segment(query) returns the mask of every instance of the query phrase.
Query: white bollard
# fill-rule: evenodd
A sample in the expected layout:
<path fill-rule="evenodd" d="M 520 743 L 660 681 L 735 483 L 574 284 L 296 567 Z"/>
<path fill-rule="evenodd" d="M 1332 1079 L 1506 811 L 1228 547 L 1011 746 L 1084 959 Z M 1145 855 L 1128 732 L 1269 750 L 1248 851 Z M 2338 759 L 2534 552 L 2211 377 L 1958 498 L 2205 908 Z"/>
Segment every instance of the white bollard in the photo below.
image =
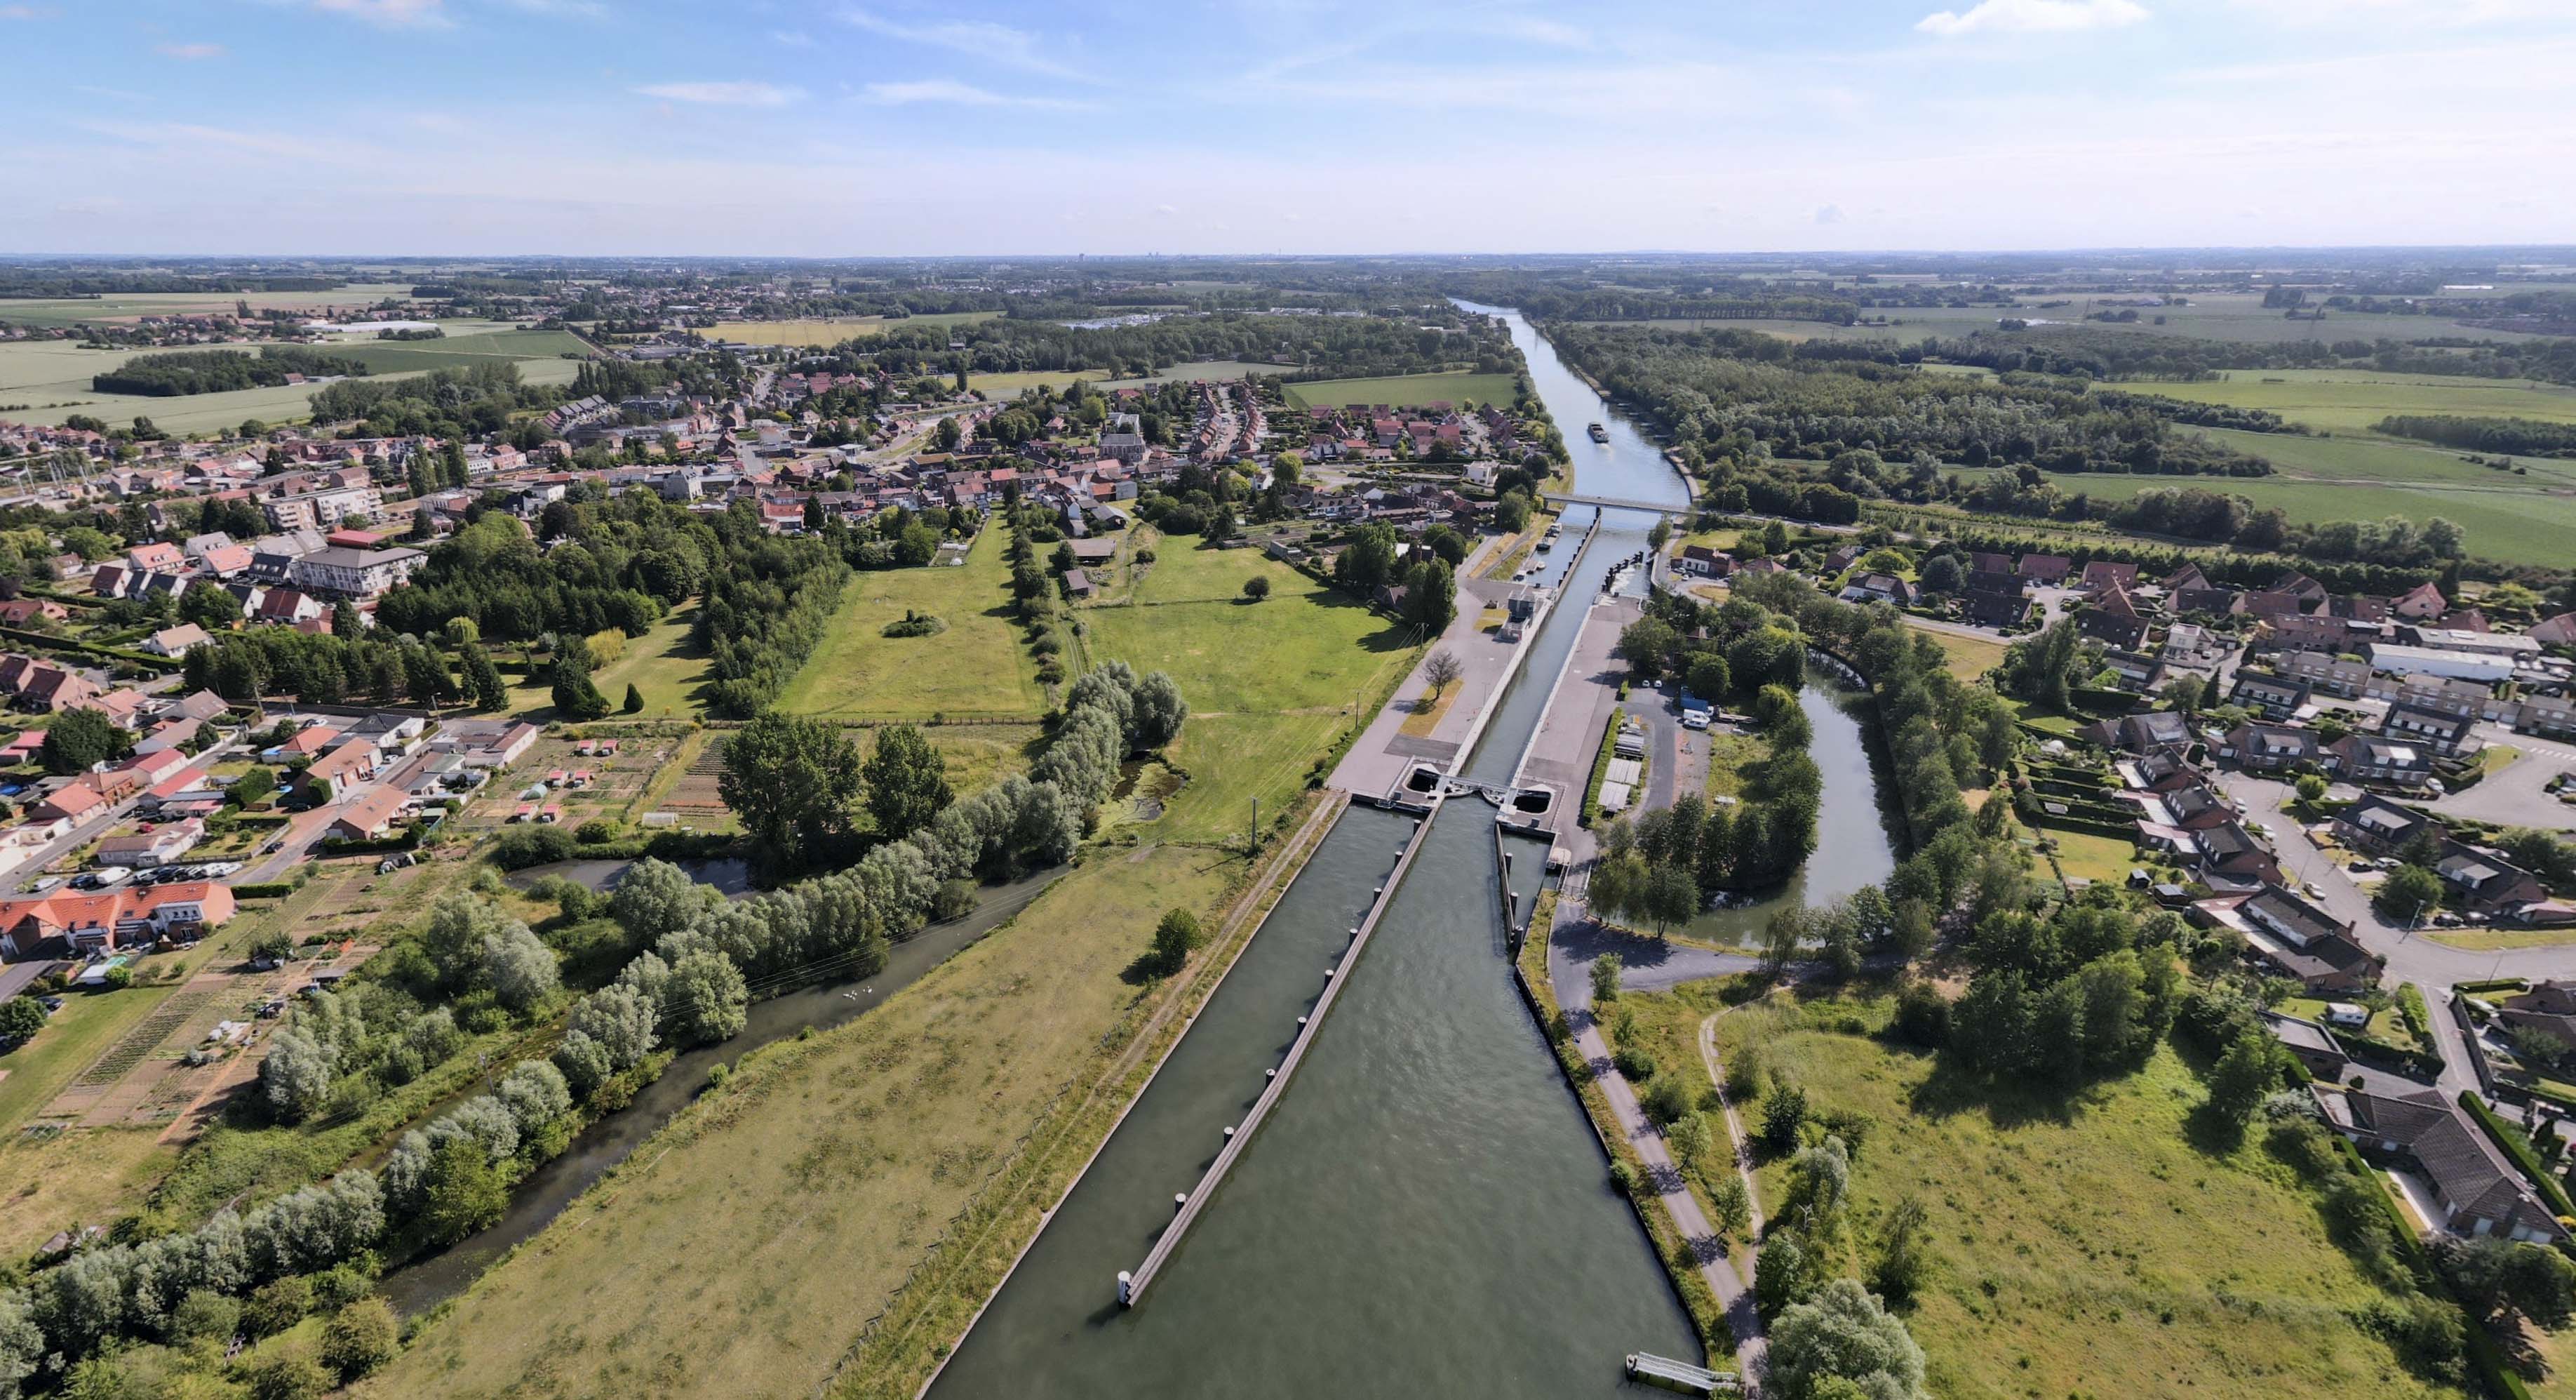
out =
<path fill-rule="evenodd" d="M 1228 1125 L 1223 1130 L 1223 1135 L 1227 1140 L 1233 1138 L 1236 1132 L 1236 1128 L 1232 1125 Z"/>

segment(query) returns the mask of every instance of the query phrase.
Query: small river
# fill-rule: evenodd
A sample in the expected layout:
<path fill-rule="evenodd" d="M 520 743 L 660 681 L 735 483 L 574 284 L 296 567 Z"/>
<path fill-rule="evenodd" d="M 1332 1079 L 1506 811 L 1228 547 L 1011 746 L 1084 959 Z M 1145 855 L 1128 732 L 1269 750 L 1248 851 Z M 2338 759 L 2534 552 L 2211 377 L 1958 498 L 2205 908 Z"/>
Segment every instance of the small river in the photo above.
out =
<path fill-rule="evenodd" d="M 1511 979 L 1491 806 L 1473 796 L 1449 800 L 1293 1083 L 1138 1308 L 1116 1305 L 1115 1273 L 1134 1267 L 1260 1090 L 1409 831 L 1412 819 L 1356 807 L 1343 817 L 1088 1173 L 1063 1203 L 933 1386 L 940 1397 L 1528 1397 L 1539 1400 L 1624 1393 L 1619 1359 L 1630 1350 L 1696 1358 L 1701 1350 L 1629 1205 L 1610 1188 L 1601 1151 Z M 1565 589 L 1463 771 L 1478 780 L 1508 783 L 1611 562 L 1644 547 L 1652 516 L 1614 510 L 1578 555 L 1593 509 L 1575 507 L 1542 580 Z M 1567 432 L 1583 488 L 1632 499 L 1686 502 L 1684 485 L 1649 440 L 1623 422 L 1601 446 L 1582 434 L 1606 410 L 1516 312 L 1469 307 L 1505 318 L 1553 415 Z M 1514 840 L 1513 887 L 1525 912 L 1537 892 L 1545 847 Z"/>
<path fill-rule="evenodd" d="M 1883 884 L 1896 865 L 1895 852 L 1881 803 L 1865 722 L 1860 711 L 1866 699 L 1827 678 L 1820 668 L 1811 668 L 1811 679 L 1798 698 L 1814 732 L 1809 751 L 1822 775 L 1815 852 L 1782 887 L 1752 900 L 1708 912 L 1688 926 L 1691 936 L 1739 946 L 1757 946 L 1765 924 L 1780 906 L 1827 904 L 1872 884 Z"/>

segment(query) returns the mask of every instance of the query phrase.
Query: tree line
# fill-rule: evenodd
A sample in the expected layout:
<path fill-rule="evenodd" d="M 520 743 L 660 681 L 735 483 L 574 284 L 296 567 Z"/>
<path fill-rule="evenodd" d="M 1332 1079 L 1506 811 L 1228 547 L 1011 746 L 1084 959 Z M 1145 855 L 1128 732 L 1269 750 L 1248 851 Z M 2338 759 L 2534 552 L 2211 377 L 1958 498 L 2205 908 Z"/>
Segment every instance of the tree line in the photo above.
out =
<path fill-rule="evenodd" d="M 307 346 L 265 346 L 255 355 L 229 350 L 196 350 L 137 355 L 116 368 L 95 374 L 91 385 L 95 392 L 159 396 L 179 396 L 285 385 L 290 374 L 312 377 L 365 375 L 370 372 L 361 360 L 331 355 Z"/>

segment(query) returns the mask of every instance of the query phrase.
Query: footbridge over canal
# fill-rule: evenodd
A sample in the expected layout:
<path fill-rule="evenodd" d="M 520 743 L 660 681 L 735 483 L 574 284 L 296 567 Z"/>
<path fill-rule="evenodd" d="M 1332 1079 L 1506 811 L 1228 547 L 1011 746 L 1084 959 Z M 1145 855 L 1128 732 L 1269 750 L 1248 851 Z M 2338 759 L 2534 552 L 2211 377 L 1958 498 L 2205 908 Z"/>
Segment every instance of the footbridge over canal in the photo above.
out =
<path fill-rule="evenodd" d="M 1544 501 L 1556 506 L 1575 505 L 1589 505 L 1597 507 L 1633 510 L 1662 515 L 1669 515 L 1687 512 L 1690 508 L 1687 503 L 1657 502 L 1617 497 L 1572 493 L 1542 492 Z"/>

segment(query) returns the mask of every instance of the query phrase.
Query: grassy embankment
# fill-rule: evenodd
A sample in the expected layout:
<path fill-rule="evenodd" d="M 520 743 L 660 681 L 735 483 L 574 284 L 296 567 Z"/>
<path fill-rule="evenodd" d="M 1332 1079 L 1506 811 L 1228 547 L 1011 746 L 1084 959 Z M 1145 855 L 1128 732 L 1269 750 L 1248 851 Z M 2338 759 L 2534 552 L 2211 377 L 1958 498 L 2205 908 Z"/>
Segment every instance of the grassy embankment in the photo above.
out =
<path fill-rule="evenodd" d="M 1180 981 L 1139 980 L 1134 967 L 1164 909 L 1192 908 L 1212 927 L 1249 875 L 1236 857 L 1167 845 L 1099 850 L 1012 921 L 857 1022 L 746 1056 L 729 1083 L 695 1103 L 632 1159 L 424 1328 L 413 1348 L 360 1393 L 403 1396 L 812 1391 L 835 1381 L 844 1393 L 908 1395 L 998 1281 L 1110 1124 L 1255 922 L 1245 917 Z M 1284 885 L 1265 879 L 1263 903 Z"/>
<path fill-rule="evenodd" d="M 1544 889 L 1534 902 L 1529 935 L 1516 957 L 1516 971 L 1536 1003 L 1543 1033 L 1606 1153 L 1643 1183 L 1652 1175 L 1613 1112 L 1605 1094 L 1573 1038 L 1550 976 L 1548 949 L 1557 900 L 1557 890 Z M 1659 1202 L 1635 1202 L 1641 1220 L 1692 1323 L 1714 1356 L 1733 1355 L 1734 1339 L 1717 1298 L 1698 1268 L 1692 1249 Z M 1694 1179 L 1686 1185 L 1710 1220 L 1718 1217 L 1701 1184 Z"/>
<path fill-rule="evenodd" d="M 1729 1012 L 1715 982 L 1627 998 L 1659 1062 L 1698 1064 L 1697 1029 L 1713 1013 L 1722 1058 L 1752 1054 L 1775 1083 L 1784 1075 L 1802 1087 L 1813 1109 L 1855 1109 L 1873 1120 L 1852 1172 L 1854 1205 L 1837 1252 L 1840 1273 L 1865 1270 L 1877 1223 L 1902 1195 L 1926 1205 L 1938 1261 L 1930 1284 L 1905 1317 L 1930 1359 L 1932 1391 L 1943 1396 L 2178 1395 L 2265 1397 L 2459 1395 L 2409 1373 L 2386 1343 L 2354 1323 L 2353 1314 L 2378 1295 L 2374 1284 L 2328 1239 L 2314 1200 L 2260 1145 L 2205 1144 L 2187 1125 L 2205 1091 L 2169 1048 L 2135 1075 L 2064 1095 L 1968 1081 L 1933 1057 L 1880 1040 L 1889 1002 L 1868 993 L 1799 1006 L 1782 998 Z M 1787 1199 L 1788 1165 L 1774 1156 L 1757 1173 L 1761 1200 Z"/>

